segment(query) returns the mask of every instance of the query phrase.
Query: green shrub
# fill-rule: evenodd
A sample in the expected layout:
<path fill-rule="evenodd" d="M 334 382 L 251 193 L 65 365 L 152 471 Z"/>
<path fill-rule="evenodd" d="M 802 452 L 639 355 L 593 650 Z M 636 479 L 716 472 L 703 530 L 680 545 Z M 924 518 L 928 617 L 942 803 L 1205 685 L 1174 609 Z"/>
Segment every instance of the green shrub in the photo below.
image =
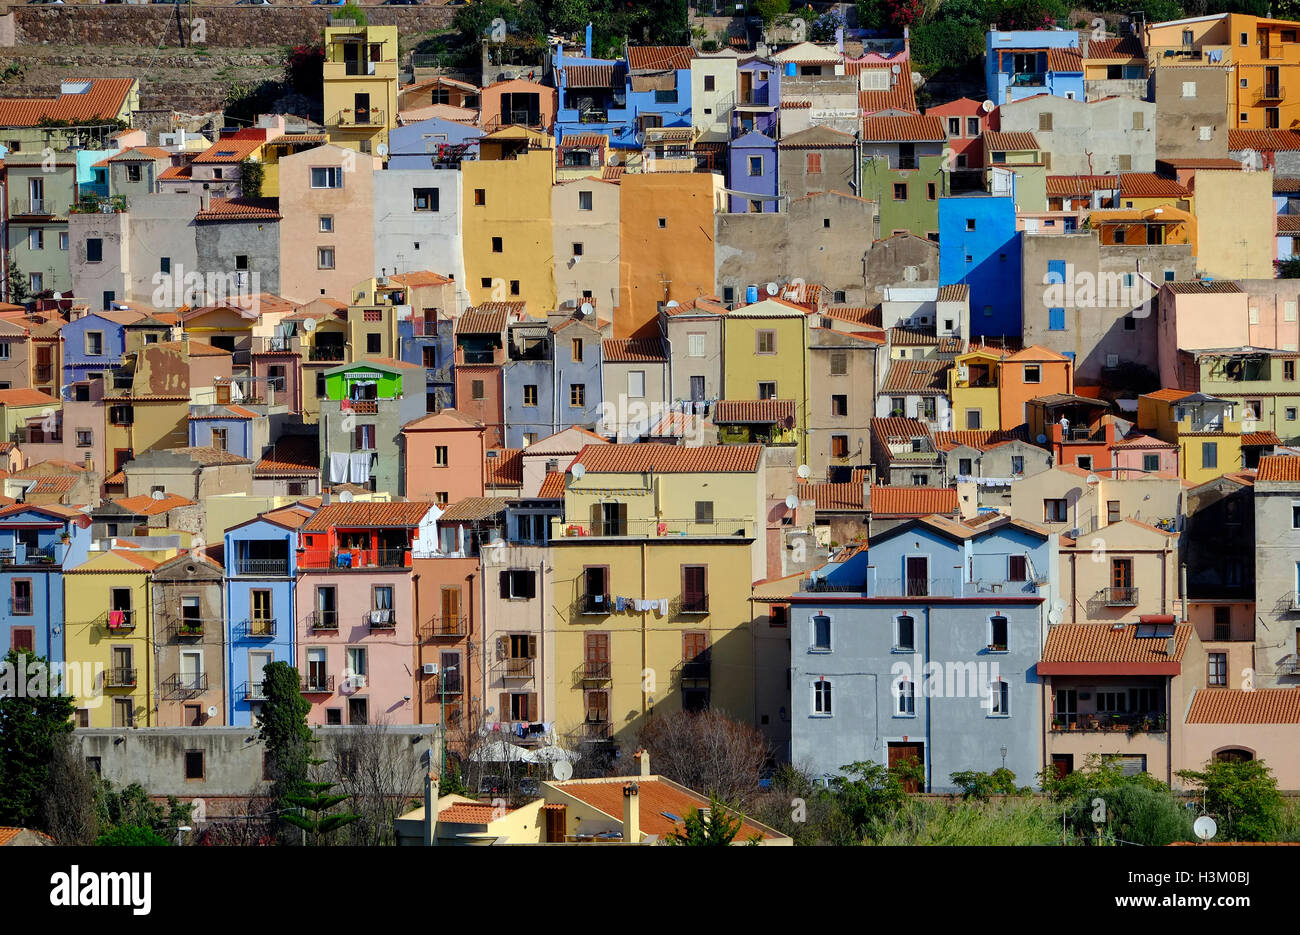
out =
<path fill-rule="evenodd" d="M 171 842 L 162 837 L 146 826 L 138 825 L 127 825 L 118 827 L 100 836 L 96 841 L 96 846 L 170 846 Z"/>

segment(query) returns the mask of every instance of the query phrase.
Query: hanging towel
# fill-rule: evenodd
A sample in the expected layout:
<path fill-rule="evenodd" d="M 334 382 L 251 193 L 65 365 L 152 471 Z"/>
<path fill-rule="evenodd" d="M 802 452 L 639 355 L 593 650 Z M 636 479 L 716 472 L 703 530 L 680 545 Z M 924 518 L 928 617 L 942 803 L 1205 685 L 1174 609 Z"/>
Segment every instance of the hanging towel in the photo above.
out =
<path fill-rule="evenodd" d="M 123 611 L 119 610 L 111 610 L 108 615 L 108 625 L 110 629 L 121 628 L 125 621 L 125 615 Z"/>
<path fill-rule="evenodd" d="M 654 602 L 654 608 L 657 616 L 662 617 L 664 616 L 666 610 L 667 600 L 665 599 L 659 599 Z"/>
<path fill-rule="evenodd" d="M 625 598 L 621 596 L 616 596 L 616 612 L 623 612 L 625 609 Z"/>
<path fill-rule="evenodd" d="M 339 483 L 343 483 L 347 481 L 349 462 L 349 455 L 345 452 L 330 452 L 330 482 L 335 484 Z"/>
<path fill-rule="evenodd" d="M 369 452 L 356 452 L 351 455 L 350 463 L 351 467 L 351 482 L 360 485 L 367 485 L 369 481 L 371 456 Z"/>
<path fill-rule="evenodd" d="M 341 399 L 340 408 L 340 412 L 346 412 L 351 411 L 351 400 L 347 398 Z"/>

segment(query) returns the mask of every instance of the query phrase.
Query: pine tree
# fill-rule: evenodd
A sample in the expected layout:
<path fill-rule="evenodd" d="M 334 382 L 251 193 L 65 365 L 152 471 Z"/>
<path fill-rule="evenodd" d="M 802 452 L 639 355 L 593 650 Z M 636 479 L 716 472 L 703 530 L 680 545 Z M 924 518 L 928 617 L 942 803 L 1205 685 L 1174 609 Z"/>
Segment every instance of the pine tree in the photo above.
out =
<path fill-rule="evenodd" d="M 325 814 L 332 808 L 350 797 L 345 794 L 330 793 L 335 783 L 320 781 L 303 782 L 305 791 L 301 794 L 287 795 L 284 800 L 285 806 L 302 808 L 304 814 L 287 813 L 282 816 L 290 824 L 301 829 L 310 836 L 309 843 L 317 846 L 330 843 L 329 839 L 334 831 L 359 820 L 360 816 L 349 812 Z M 319 766 L 326 761 L 312 758 L 310 765 Z"/>

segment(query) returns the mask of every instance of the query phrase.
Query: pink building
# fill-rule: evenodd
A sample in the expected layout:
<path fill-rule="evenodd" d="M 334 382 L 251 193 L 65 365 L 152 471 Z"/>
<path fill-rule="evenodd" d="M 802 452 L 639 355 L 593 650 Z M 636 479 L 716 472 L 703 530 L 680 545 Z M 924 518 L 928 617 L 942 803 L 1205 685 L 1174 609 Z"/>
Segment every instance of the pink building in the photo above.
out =
<path fill-rule="evenodd" d="M 1300 790 L 1300 759 L 1294 755 L 1296 730 L 1300 722 L 1300 700 L 1292 688 L 1264 688 L 1248 691 L 1230 688 L 1197 689 L 1191 700 L 1181 737 L 1180 768 L 1201 769 L 1212 759 L 1256 759 L 1265 761 L 1276 777 L 1278 788 L 1284 790 Z"/>
<path fill-rule="evenodd" d="M 1161 473 L 1179 477 L 1178 446 L 1148 434 L 1133 430 L 1125 437 L 1110 445 L 1112 466 L 1116 469 L 1114 475 L 1115 479 L 1126 479 L 1132 474 Z"/>
<path fill-rule="evenodd" d="M 548 131 L 553 127 L 557 105 L 557 89 L 522 79 L 515 79 L 492 84 L 481 90 L 480 125 L 487 134 L 504 125 L 521 125 Z"/>
<path fill-rule="evenodd" d="M 1159 374 L 1162 387 L 1178 387 L 1178 352 L 1244 346 L 1252 343 L 1249 322 L 1249 296 L 1235 282 L 1209 279 L 1163 283 L 1158 294 L 1158 348 Z"/>
<path fill-rule="evenodd" d="M 1300 303 L 1300 284 L 1288 279 L 1270 280 L 1245 280 L 1240 283 L 1247 292 L 1247 311 L 1249 331 L 1249 342 L 1250 346 L 1288 350 L 1300 350 L 1300 315 L 1297 310 Z"/>
<path fill-rule="evenodd" d="M 997 110 L 988 113 L 983 109 L 982 102 L 964 97 L 925 110 L 925 116 L 938 116 L 943 122 L 946 135 L 946 147 L 952 151 L 953 161 L 944 168 L 953 170 L 982 168 L 984 163 L 982 135 L 985 131 L 998 129 Z"/>
<path fill-rule="evenodd" d="M 480 497 L 484 495 L 483 469 L 486 448 L 484 424 L 452 408 L 409 422 L 402 430 L 404 445 L 404 475 L 407 480 L 407 495 L 413 499 L 430 501 L 441 504 L 453 503 L 465 497 Z"/>

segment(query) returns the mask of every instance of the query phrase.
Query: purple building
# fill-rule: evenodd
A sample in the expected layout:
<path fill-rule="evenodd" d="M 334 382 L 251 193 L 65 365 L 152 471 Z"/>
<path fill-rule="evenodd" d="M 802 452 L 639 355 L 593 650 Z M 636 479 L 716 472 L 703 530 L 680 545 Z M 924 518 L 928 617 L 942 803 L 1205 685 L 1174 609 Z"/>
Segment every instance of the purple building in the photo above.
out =
<path fill-rule="evenodd" d="M 777 64 L 754 57 L 738 65 L 736 104 L 733 108 L 731 118 L 731 137 L 735 139 L 753 131 L 774 137 L 777 133 L 780 98 L 780 72 Z"/>
<path fill-rule="evenodd" d="M 777 142 L 774 138 L 755 131 L 733 140 L 730 146 L 728 188 L 734 193 L 746 194 L 730 194 L 730 212 L 735 213 L 778 212 L 777 192 L 778 188 L 777 160 L 778 156 Z"/>

